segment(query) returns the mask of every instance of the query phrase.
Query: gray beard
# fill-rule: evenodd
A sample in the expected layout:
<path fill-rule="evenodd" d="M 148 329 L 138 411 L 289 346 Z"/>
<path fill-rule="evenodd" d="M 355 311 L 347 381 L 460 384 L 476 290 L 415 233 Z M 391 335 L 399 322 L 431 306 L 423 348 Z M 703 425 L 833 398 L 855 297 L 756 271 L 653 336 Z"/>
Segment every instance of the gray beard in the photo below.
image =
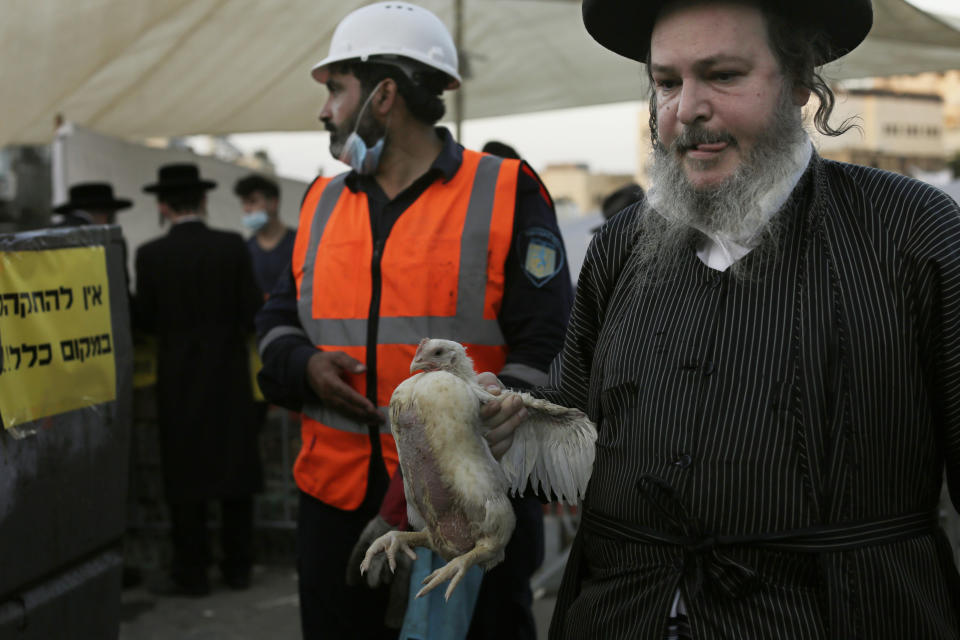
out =
<path fill-rule="evenodd" d="M 652 183 L 645 205 L 638 218 L 639 238 L 633 252 L 641 267 L 639 273 L 642 285 L 669 280 L 681 259 L 690 255 L 708 234 L 720 234 L 740 238 L 749 237 L 756 245 L 751 253 L 758 254 L 749 260 L 739 260 L 728 269 L 737 280 L 754 280 L 776 254 L 783 224 L 780 215 L 765 217 L 761 205 L 763 198 L 796 170 L 794 156 L 799 145 L 808 144 L 800 109 L 791 103 L 789 90 L 784 90 L 770 125 L 758 138 L 753 148 L 734 173 L 720 184 L 699 189 L 692 185 L 684 172 L 681 149 L 696 143 L 720 140 L 736 141 L 727 133 L 706 131 L 703 127 L 688 127 L 668 149 L 656 144 L 650 174 Z"/>

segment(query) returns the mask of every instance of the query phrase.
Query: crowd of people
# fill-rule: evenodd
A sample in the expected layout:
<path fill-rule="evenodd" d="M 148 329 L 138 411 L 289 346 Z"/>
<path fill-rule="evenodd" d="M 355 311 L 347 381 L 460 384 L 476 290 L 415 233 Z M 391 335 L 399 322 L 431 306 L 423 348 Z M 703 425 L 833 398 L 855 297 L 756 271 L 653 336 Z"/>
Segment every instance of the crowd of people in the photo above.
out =
<path fill-rule="evenodd" d="M 277 184 L 256 174 L 235 183 L 250 240 L 205 225 L 205 193 L 216 186 L 189 164 L 164 165 L 148 191 L 171 230 L 137 249 L 133 322 L 158 340 L 157 404 L 164 479 L 174 553 L 167 593 L 208 594 L 207 503 L 221 505 L 222 580 L 235 589 L 251 585 L 252 497 L 262 484 L 256 437 L 266 407 L 253 404 L 245 340 L 255 330 L 263 366 L 257 379 L 267 402 L 301 413 L 301 447 L 292 471 L 299 494 L 296 553 L 303 638 L 535 638 L 530 579 L 543 557 L 542 497 L 531 491 L 512 498 L 517 524 L 501 564 L 480 576 L 465 605 L 415 610 L 430 620 L 433 635 L 415 636 L 409 564 L 360 576 L 359 561 L 374 538 L 410 526 L 398 456 L 385 411 L 422 338 L 448 338 L 464 344 L 478 371 L 495 375 L 500 385 L 584 411 L 597 426 L 596 459 L 550 629 L 550 638 L 783 638 L 960 638 L 960 577 L 936 513 L 944 474 L 956 506 L 960 500 L 960 279 L 960 208 L 940 190 L 901 175 L 823 159 L 812 144 L 806 126 L 835 137 L 853 125 L 831 123 L 834 95 L 819 69 L 857 48 L 872 26 L 871 0 L 794 3 L 766 0 L 583 0 L 583 25 L 600 45 L 639 64 L 648 78 L 653 161 L 647 194 L 634 184 L 608 197 L 574 294 L 552 199 L 536 172 L 507 144 L 467 150 L 442 126 L 444 93 L 461 87 L 458 52 L 444 23 L 424 7 L 402 2 L 372 3 L 345 16 L 311 75 L 328 93 L 318 118 L 330 136 L 330 154 L 350 167 L 341 175 L 316 177 L 303 196 L 296 231 L 279 222 Z M 115 198 L 110 184 L 94 183 L 71 187 L 63 224 L 110 223 L 131 201 Z M 526 413 L 519 402 L 506 396 L 479 409 L 492 455 L 502 456 Z M 816 111 L 806 125 L 802 108 Z"/>

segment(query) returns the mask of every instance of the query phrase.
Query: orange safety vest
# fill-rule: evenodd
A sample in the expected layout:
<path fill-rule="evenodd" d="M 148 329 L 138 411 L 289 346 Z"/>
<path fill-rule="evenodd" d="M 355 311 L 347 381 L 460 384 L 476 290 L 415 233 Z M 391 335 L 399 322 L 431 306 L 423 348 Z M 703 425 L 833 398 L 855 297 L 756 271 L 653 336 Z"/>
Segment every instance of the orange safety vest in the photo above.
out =
<path fill-rule="evenodd" d="M 384 244 L 375 248 L 366 194 L 345 188 L 345 175 L 315 180 L 304 200 L 291 264 L 298 294 L 298 313 L 305 332 L 319 349 L 343 351 L 375 372 L 376 390 L 368 389 L 366 374 L 350 375 L 347 381 L 385 413 L 394 388 L 410 375 L 409 367 L 421 338 L 447 338 L 463 343 L 479 371 L 501 371 L 508 351 L 498 323 L 504 288 L 504 266 L 512 239 L 519 162 L 464 149 L 462 166 L 449 181 L 437 180 L 396 220 Z M 351 510 L 360 506 L 366 493 L 373 438 L 368 427 L 320 405 L 303 407 L 301 449 L 294 466 L 294 477 L 301 490 L 336 508 Z M 395 472 L 400 460 L 387 422 L 379 430 L 379 444 L 390 476 Z M 379 308 L 370 308 L 379 283 Z"/>

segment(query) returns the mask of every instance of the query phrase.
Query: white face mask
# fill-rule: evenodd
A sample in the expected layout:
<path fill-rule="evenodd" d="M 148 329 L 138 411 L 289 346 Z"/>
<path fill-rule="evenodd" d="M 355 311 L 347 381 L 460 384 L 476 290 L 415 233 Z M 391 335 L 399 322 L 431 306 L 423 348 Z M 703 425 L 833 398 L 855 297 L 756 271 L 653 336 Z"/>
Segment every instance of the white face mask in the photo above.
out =
<path fill-rule="evenodd" d="M 266 225 L 269 220 L 267 212 L 263 210 L 257 210 L 244 215 L 242 219 L 242 223 L 245 228 L 253 232 L 256 232 Z"/>
<path fill-rule="evenodd" d="M 358 173 L 362 175 L 371 175 L 375 173 L 378 166 L 384 148 L 385 136 L 380 138 L 372 147 L 368 147 L 362 137 L 358 135 L 357 131 L 364 112 L 379 88 L 384 82 L 380 82 L 374 89 L 367 98 L 358 114 L 354 129 L 347 138 L 338 159 L 348 165 Z"/>

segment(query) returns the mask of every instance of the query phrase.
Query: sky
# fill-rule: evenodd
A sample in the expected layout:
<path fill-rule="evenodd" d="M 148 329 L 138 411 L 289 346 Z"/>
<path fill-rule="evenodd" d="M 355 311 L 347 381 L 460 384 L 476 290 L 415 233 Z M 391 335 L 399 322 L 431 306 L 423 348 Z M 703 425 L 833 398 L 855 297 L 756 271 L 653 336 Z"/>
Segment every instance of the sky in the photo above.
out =
<path fill-rule="evenodd" d="M 638 126 L 646 121 L 646 103 L 639 101 L 492 118 L 469 120 L 463 123 L 462 142 L 466 147 L 478 149 L 488 140 L 497 139 L 512 145 L 536 170 L 541 171 L 550 164 L 565 163 L 584 163 L 594 172 L 634 174 L 637 163 L 635 144 Z M 317 131 L 244 134 L 231 135 L 230 139 L 237 147 L 249 152 L 265 149 L 275 163 L 278 175 L 308 181 L 320 173 L 331 175 L 344 170 L 345 166 L 332 158 L 328 150 L 327 136 L 318 121 Z M 907 0 L 921 9 L 960 17 L 960 0 Z M 326 94 L 320 89 L 317 96 L 317 111 Z"/>
<path fill-rule="evenodd" d="M 960 4 L 955 0 L 907 0 L 912 4 L 928 11 L 956 16 L 960 17 Z"/>

